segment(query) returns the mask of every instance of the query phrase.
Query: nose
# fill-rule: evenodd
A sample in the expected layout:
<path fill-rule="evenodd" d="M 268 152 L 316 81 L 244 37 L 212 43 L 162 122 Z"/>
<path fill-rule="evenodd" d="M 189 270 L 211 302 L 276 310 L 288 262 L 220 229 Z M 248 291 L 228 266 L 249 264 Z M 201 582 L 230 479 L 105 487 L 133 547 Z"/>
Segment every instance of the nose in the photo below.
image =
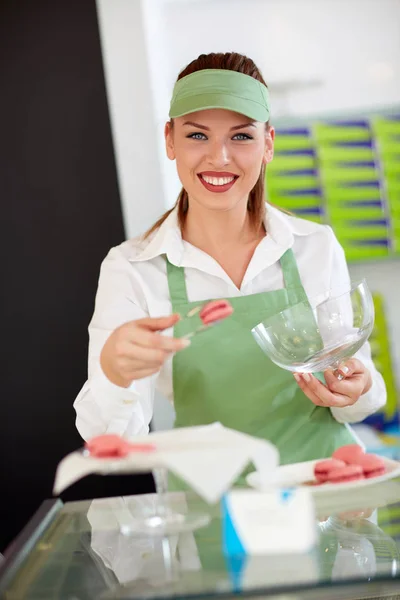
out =
<path fill-rule="evenodd" d="M 209 145 L 208 162 L 215 167 L 220 168 L 229 164 L 230 160 L 229 153 L 227 145 L 224 140 L 215 140 Z"/>

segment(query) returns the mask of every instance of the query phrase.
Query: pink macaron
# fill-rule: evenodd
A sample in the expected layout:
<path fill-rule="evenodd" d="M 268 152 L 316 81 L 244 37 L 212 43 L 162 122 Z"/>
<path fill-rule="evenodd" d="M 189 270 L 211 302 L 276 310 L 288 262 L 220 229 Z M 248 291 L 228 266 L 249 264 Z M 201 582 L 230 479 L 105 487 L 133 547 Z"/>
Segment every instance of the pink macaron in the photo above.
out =
<path fill-rule="evenodd" d="M 385 463 L 379 456 L 371 454 L 366 454 L 360 458 L 357 463 L 359 465 L 362 467 L 365 478 L 371 478 L 383 475 L 386 470 Z"/>
<path fill-rule="evenodd" d="M 343 446 L 339 448 L 333 453 L 332 458 L 344 461 L 347 465 L 358 464 L 358 460 L 360 460 L 362 456 L 366 456 L 364 450 L 357 444 L 352 444 L 350 445 Z"/>
<path fill-rule="evenodd" d="M 364 478 L 363 470 L 360 465 L 345 465 L 344 467 L 340 467 L 331 471 L 329 474 L 329 478 L 327 482 L 336 484 L 339 483 L 345 483 L 362 479 Z"/>
<path fill-rule="evenodd" d="M 328 481 L 330 473 L 336 469 L 341 468 L 347 466 L 343 461 L 336 459 L 325 459 L 327 460 L 322 460 L 315 464 L 314 471 L 314 475 L 317 482 L 322 483 Z"/>
<path fill-rule="evenodd" d="M 155 450 L 155 446 L 147 443 L 139 444 L 133 444 L 121 437 L 115 434 L 104 434 L 92 438 L 86 442 L 85 449 L 89 452 L 90 456 L 97 458 L 121 458 L 135 452 L 149 452 Z"/>
<path fill-rule="evenodd" d="M 200 317 L 204 325 L 209 325 L 218 321 L 220 321 L 230 316 L 233 312 L 233 308 L 231 304 L 226 300 L 216 300 L 209 302 L 204 306 L 200 312 Z"/>

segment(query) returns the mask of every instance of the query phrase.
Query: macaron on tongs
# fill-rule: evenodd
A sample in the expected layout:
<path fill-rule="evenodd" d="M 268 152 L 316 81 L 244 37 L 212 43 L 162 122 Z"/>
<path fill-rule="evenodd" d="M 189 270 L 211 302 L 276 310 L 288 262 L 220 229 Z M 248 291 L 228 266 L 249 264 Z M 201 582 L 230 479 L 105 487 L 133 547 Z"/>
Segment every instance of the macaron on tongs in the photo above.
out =
<path fill-rule="evenodd" d="M 206 330 L 211 326 L 215 325 L 233 314 L 233 306 L 226 299 L 221 299 L 219 300 L 212 300 L 196 307 L 190 310 L 184 318 L 192 318 L 197 315 L 200 319 L 200 324 L 198 324 L 194 330 L 184 335 L 184 338 L 189 339 L 201 332 Z"/>

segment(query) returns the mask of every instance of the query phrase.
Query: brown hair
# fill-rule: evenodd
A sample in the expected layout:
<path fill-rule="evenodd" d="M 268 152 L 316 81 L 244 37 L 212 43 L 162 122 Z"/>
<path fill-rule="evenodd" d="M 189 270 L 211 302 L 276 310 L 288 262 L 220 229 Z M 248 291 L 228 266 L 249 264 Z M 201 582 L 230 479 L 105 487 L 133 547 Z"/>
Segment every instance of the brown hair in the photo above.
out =
<path fill-rule="evenodd" d="M 255 63 L 249 57 L 233 52 L 231 53 L 217 53 L 203 54 L 189 64 L 178 76 L 178 80 L 195 72 L 206 69 L 224 69 L 239 72 L 250 76 L 266 85 L 261 73 Z M 257 232 L 262 227 L 265 211 L 265 193 L 264 189 L 265 175 L 265 164 L 261 169 L 259 177 L 253 189 L 249 193 L 248 210 L 252 225 Z M 183 187 L 174 206 L 169 210 L 146 232 L 144 237 L 146 238 L 158 229 L 176 207 L 178 207 L 178 221 L 181 231 L 184 227 L 188 205 L 188 194 Z M 265 125 L 269 128 L 269 122 Z M 171 118 L 171 126 L 173 122 Z"/>

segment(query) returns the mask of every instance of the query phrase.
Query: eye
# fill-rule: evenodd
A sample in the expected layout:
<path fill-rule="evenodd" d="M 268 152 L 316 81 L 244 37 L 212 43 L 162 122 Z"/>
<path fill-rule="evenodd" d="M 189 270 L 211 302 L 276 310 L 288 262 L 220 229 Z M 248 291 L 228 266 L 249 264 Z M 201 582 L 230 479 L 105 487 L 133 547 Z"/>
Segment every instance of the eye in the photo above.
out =
<path fill-rule="evenodd" d="M 188 138 L 203 141 L 201 140 L 206 140 L 207 138 L 203 133 L 197 132 L 193 132 L 195 133 L 192 133 L 187 136 Z"/>
<path fill-rule="evenodd" d="M 244 133 L 240 133 L 233 136 L 233 140 L 241 141 L 245 140 L 249 140 L 254 139 L 249 135 Z"/>

